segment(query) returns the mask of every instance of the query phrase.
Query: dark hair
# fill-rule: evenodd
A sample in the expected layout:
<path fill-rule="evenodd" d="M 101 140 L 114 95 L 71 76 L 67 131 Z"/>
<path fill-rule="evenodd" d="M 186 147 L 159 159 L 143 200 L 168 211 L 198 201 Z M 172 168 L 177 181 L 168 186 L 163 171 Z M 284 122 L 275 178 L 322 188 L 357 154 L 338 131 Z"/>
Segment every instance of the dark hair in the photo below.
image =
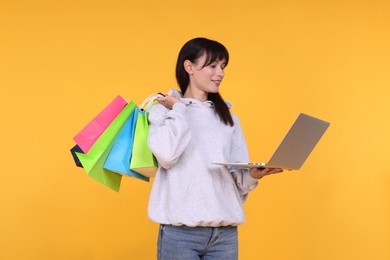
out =
<path fill-rule="evenodd" d="M 206 55 L 206 60 L 202 67 L 206 67 L 215 61 L 225 60 L 225 66 L 227 66 L 229 59 L 229 54 L 226 48 L 220 43 L 216 41 L 203 38 L 194 38 L 186 43 L 181 49 L 179 53 L 177 62 L 176 67 L 176 78 L 179 86 L 183 95 L 186 91 L 189 83 L 189 76 L 187 72 L 184 67 L 184 61 L 188 60 L 194 63 L 205 53 Z M 233 126 L 234 124 L 233 120 L 228 107 L 222 97 L 219 93 L 208 93 L 208 99 L 214 103 L 215 109 L 216 112 L 222 121 L 227 125 Z"/>

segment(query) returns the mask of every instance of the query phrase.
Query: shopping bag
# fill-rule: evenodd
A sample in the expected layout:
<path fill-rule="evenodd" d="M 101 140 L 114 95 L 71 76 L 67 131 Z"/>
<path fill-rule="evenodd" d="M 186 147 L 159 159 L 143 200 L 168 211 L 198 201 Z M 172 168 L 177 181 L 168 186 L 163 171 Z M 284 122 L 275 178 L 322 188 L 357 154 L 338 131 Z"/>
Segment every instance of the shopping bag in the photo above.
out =
<path fill-rule="evenodd" d="M 83 152 L 80 147 L 76 144 L 75 146 L 70 149 L 70 151 L 72 155 L 74 161 L 77 167 L 79 167 L 83 168 L 82 164 L 81 163 L 76 154 L 76 152 L 83 153 Z"/>
<path fill-rule="evenodd" d="M 145 181 L 149 181 L 149 178 L 139 174 L 135 172 L 130 169 L 130 162 L 132 155 L 132 150 L 134 137 L 134 133 L 138 116 L 139 109 L 135 108 L 123 127 L 118 136 L 104 164 L 104 168 L 111 171 L 121 174 L 125 176 L 131 176 Z"/>
<path fill-rule="evenodd" d="M 118 115 L 101 135 L 93 145 L 87 154 L 80 153 L 76 153 L 76 154 L 88 175 L 93 178 L 112 189 L 116 191 L 119 191 L 121 180 L 122 175 L 105 169 L 103 167 L 105 161 L 108 156 L 111 149 L 120 131 L 124 124 L 135 108 L 136 106 L 134 102 L 129 102 L 124 108 Z"/>
<path fill-rule="evenodd" d="M 118 96 L 106 107 L 91 121 L 72 139 L 77 143 L 84 153 L 88 153 L 88 152 L 92 146 L 100 136 L 112 122 L 127 104 L 127 101 L 120 96 Z"/>
<path fill-rule="evenodd" d="M 139 108 L 137 121 L 134 135 L 134 139 L 132 152 L 132 156 L 130 164 L 130 169 L 142 175 L 149 177 L 154 177 L 156 173 L 158 166 L 156 159 L 149 148 L 147 144 L 149 128 L 148 121 L 148 111 L 156 98 L 162 96 L 161 94 L 156 94 L 151 96 L 150 96 L 141 104 Z"/>

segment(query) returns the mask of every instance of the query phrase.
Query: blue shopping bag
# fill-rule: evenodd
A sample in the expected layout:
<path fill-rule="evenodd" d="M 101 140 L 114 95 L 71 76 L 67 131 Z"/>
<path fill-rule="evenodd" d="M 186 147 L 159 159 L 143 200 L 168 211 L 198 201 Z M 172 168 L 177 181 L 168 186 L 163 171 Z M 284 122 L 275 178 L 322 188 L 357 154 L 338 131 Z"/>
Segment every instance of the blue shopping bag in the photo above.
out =
<path fill-rule="evenodd" d="M 130 163 L 132 156 L 135 129 L 139 112 L 139 108 L 135 108 L 123 127 L 120 132 L 104 164 L 104 169 L 108 170 L 127 176 L 131 176 L 145 181 L 149 181 L 149 178 L 139 174 L 130 169 Z"/>

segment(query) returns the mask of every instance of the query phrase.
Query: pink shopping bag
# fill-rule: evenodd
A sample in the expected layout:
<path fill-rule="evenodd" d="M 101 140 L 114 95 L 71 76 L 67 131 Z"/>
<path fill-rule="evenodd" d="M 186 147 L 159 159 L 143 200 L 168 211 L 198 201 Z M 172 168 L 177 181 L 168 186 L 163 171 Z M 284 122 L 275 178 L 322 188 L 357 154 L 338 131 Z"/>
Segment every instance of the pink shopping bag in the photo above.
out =
<path fill-rule="evenodd" d="M 84 153 L 88 153 L 88 152 L 92 146 L 101 135 L 118 115 L 128 103 L 125 99 L 120 96 L 118 96 L 106 107 L 76 135 L 73 139 L 79 146 Z"/>

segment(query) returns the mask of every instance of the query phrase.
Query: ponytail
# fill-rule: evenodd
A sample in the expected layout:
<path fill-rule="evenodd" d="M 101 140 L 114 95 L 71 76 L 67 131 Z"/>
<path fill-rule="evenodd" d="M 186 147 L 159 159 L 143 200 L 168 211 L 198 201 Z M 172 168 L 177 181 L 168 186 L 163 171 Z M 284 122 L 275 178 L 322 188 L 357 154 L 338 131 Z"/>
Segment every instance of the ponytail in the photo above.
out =
<path fill-rule="evenodd" d="M 223 123 L 227 125 L 233 126 L 234 124 L 231 114 L 227 105 L 220 94 L 218 93 L 209 93 L 208 95 L 208 99 L 214 103 L 215 111 Z"/>

